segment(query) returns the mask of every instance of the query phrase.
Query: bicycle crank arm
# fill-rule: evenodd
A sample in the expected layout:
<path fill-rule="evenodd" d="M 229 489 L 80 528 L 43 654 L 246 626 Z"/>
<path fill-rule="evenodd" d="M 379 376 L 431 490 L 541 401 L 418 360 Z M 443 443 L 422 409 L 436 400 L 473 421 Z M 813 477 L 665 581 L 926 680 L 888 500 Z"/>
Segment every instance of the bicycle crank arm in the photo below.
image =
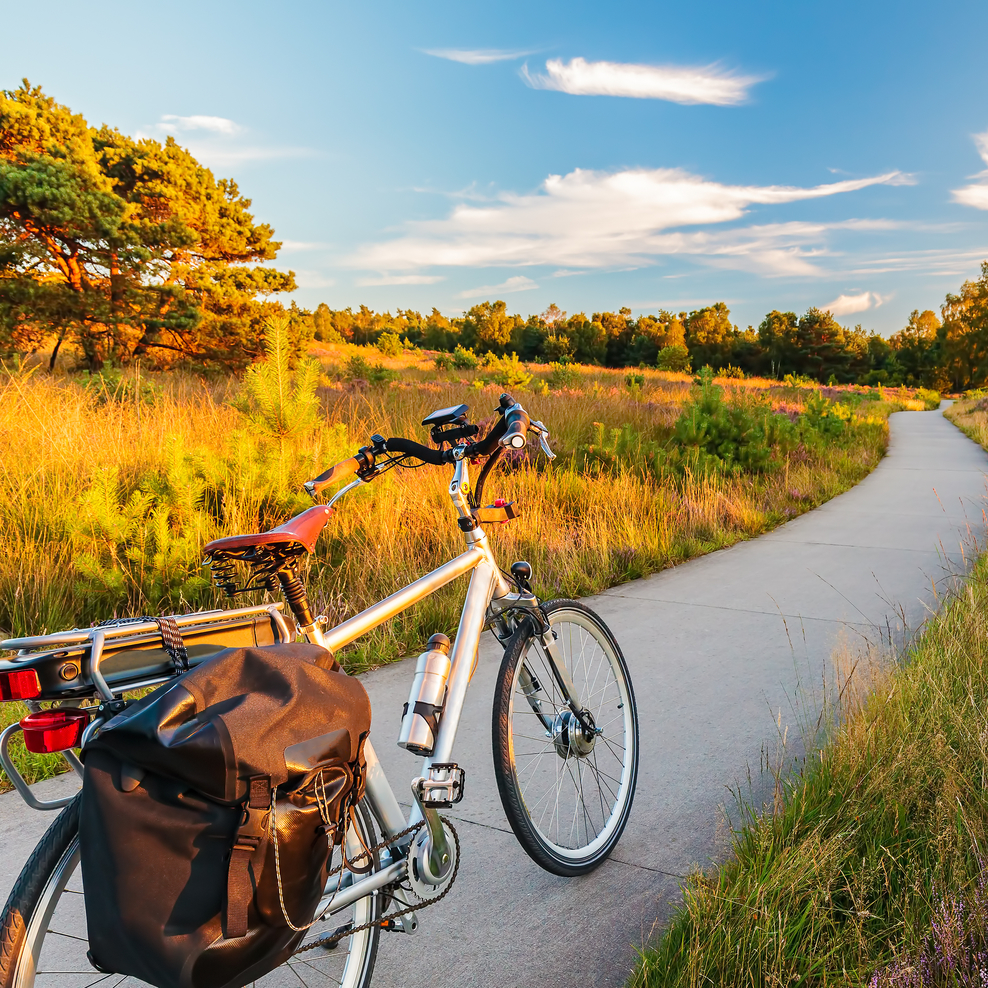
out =
<path fill-rule="evenodd" d="M 455 863 L 453 849 L 437 808 L 447 808 L 462 798 L 465 772 L 453 763 L 434 763 L 429 769 L 429 778 L 416 778 L 411 785 L 412 794 L 426 824 L 427 835 L 425 840 L 415 839 L 409 852 L 410 858 L 414 855 L 417 877 L 424 883 L 434 886 L 442 885 L 450 875 Z"/>

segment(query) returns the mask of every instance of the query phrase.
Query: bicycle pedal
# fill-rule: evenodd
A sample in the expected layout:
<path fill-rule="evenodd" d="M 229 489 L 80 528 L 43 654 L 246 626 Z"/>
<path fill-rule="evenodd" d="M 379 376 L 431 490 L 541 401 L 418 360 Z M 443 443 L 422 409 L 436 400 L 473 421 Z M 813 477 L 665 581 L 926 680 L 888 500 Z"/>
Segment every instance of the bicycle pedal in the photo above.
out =
<path fill-rule="evenodd" d="M 465 771 L 454 763 L 434 763 L 429 770 L 429 778 L 418 778 L 413 784 L 417 797 L 423 806 L 437 809 L 448 808 L 462 800 L 464 791 Z"/>

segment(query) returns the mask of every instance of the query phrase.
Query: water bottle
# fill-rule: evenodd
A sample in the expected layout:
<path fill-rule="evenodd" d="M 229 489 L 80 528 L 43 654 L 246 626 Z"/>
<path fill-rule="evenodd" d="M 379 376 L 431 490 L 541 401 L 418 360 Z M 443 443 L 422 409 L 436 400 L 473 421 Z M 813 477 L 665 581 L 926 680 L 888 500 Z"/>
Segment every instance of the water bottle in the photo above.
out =
<path fill-rule="evenodd" d="M 408 700 L 404 707 L 398 742 L 398 746 L 419 755 L 430 755 L 434 748 L 438 725 L 446 697 L 446 686 L 451 664 L 449 659 L 450 641 L 444 634 L 438 633 L 428 639 L 427 650 L 419 656 Z"/>

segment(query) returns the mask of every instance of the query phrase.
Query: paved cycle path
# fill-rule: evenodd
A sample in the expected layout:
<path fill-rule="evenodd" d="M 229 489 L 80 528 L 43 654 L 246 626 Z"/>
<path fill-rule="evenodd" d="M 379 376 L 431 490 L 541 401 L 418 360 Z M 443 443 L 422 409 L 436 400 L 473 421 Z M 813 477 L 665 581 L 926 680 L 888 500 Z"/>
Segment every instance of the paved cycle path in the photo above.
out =
<path fill-rule="evenodd" d="M 737 789 L 759 804 L 772 797 L 773 779 L 760 765 L 776 751 L 779 731 L 789 729 L 789 753 L 799 753 L 799 724 L 811 721 L 834 646 L 897 641 L 922 624 L 941 593 L 983 541 L 988 455 L 936 412 L 893 415 L 889 453 L 873 473 L 851 491 L 767 535 L 611 590 L 588 601 L 611 625 L 629 660 L 641 720 L 641 758 L 637 793 L 630 823 L 612 858 L 590 876 L 564 880 L 541 871 L 523 852 L 510 832 L 497 796 L 491 753 L 491 701 L 500 654 L 493 640 L 485 641 L 461 722 L 456 758 L 467 771 L 466 797 L 453 814 L 464 854 L 457 884 L 444 901 L 422 913 L 420 932 L 413 938 L 391 933 L 383 939 L 373 986 L 545 986 L 620 986 L 628 976 L 640 947 L 671 913 L 683 874 L 725 853 L 724 816 Z M 393 745 L 415 664 L 412 658 L 364 676 L 373 704 L 375 745 L 401 801 L 420 761 Z M 51 816 L 28 810 L 14 793 L 0 797 L 0 894 L 3 898 Z M 42 792 L 65 792 L 75 786 L 72 776 L 39 785 Z"/>

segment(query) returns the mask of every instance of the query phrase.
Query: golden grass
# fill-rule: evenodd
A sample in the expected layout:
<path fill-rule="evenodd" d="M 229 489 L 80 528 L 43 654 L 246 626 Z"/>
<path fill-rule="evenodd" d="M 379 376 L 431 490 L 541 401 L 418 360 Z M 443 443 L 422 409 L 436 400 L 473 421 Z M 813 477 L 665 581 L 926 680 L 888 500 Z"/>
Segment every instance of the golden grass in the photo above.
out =
<path fill-rule="evenodd" d="M 323 355 L 322 424 L 296 445 L 285 448 L 267 438 L 227 403 L 238 385 L 230 379 L 208 381 L 181 374 L 151 376 L 162 395 L 152 403 L 98 399 L 75 379 L 20 372 L 0 375 L 0 630 L 6 635 L 36 634 L 89 624 L 111 616 L 159 613 L 227 605 L 199 569 L 202 544 L 221 535 L 264 530 L 307 506 L 299 484 L 366 443 L 373 432 L 427 440 L 420 421 L 433 409 L 467 401 L 477 422 L 491 422 L 501 387 L 476 385 L 482 371 L 439 375 L 418 355 L 389 360 L 363 348 L 343 347 Z M 683 376 L 644 370 L 645 387 L 627 388 L 623 371 L 581 367 L 566 390 L 547 391 L 536 367 L 535 392 L 519 393 L 531 414 L 547 423 L 558 458 L 551 466 L 533 452 L 489 480 L 485 500 L 501 496 L 520 503 L 522 518 L 490 533 L 502 565 L 523 557 L 533 563 L 535 587 L 542 597 L 587 595 L 765 531 L 847 489 L 868 473 L 885 452 L 888 412 L 905 406 L 907 394 L 870 402 L 853 393 L 852 426 L 839 438 L 796 450 L 767 473 L 699 476 L 657 469 L 641 451 L 667 443 L 691 385 Z M 306 580 L 316 607 L 335 621 L 357 612 L 447 559 L 462 546 L 448 500 L 446 471 L 425 468 L 390 472 L 340 503 L 311 561 Z M 365 669 L 418 649 L 433 631 L 455 632 L 463 588 L 455 583 L 352 647 L 340 658 L 350 670 Z M 776 382 L 724 382 L 736 401 L 757 392 L 782 411 L 797 415 L 811 390 L 780 388 Z M 378 388 L 346 380 L 344 361 L 355 353 L 402 371 L 401 380 Z M 622 430 L 639 444 L 603 465 L 587 465 L 586 444 Z"/>

